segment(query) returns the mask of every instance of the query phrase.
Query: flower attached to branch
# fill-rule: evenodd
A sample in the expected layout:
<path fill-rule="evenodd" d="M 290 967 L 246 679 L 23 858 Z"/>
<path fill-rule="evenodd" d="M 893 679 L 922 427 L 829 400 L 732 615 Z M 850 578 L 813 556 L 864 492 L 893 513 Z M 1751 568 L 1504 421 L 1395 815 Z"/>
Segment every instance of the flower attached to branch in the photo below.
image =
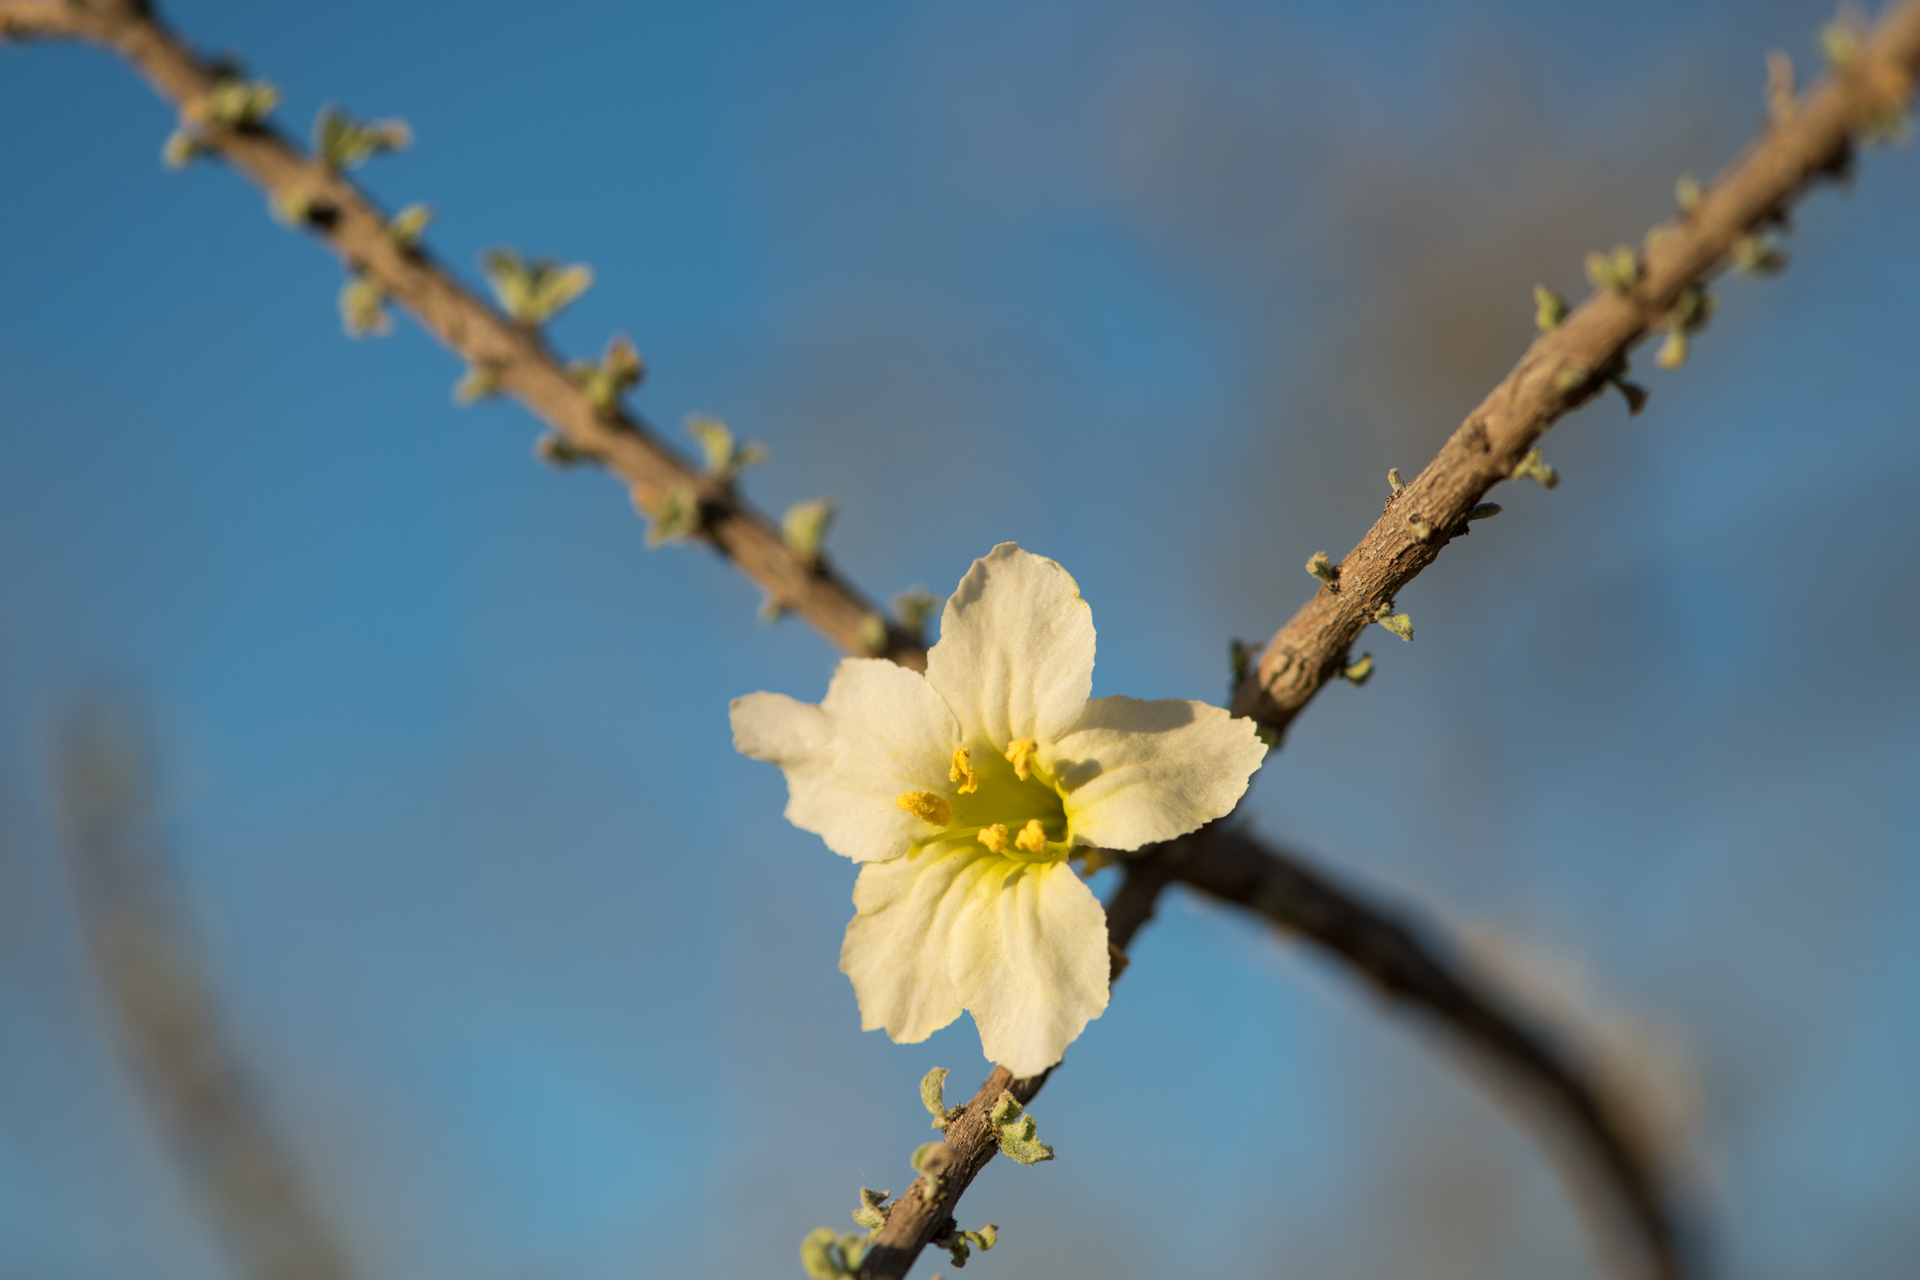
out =
<path fill-rule="evenodd" d="M 1231 811 L 1266 752 L 1251 722 L 1197 701 L 1089 697 L 1096 640 L 1090 611 L 1064 568 L 1008 542 L 975 563 L 947 604 L 925 676 L 882 660 L 845 658 L 818 706 L 763 691 L 735 700 L 731 708 L 736 749 L 782 768 L 790 788 L 787 818 L 861 866 L 840 965 L 854 985 L 864 1027 L 912 1044 L 971 1011 L 987 1057 L 1026 1077 L 1050 1067 L 1107 1003 L 1110 965 L 1104 912 L 1070 861 L 1175 838 Z"/>

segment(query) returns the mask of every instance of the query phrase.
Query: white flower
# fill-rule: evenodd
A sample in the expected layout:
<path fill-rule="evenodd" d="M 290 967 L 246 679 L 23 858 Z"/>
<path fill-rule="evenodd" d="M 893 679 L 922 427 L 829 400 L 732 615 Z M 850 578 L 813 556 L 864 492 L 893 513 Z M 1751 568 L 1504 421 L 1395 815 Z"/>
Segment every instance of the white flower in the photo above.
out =
<path fill-rule="evenodd" d="M 1266 752 L 1251 722 L 1204 703 L 1111 697 L 1089 700 L 1096 642 L 1089 609 L 1063 567 L 1007 542 L 974 564 L 947 604 L 924 676 L 880 659 L 844 659 L 818 706 L 763 691 L 732 702 L 736 749 L 782 768 L 791 792 L 785 816 L 861 867 L 840 965 L 854 984 L 865 1030 L 884 1028 L 894 1041 L 916 1044 L 966 1011 L 973 1013 L 986 1056 L 1023 1077 L 1051 1067 L 1108 1001 L 1109 963 L 1104 911 L 1068 860 L 1099 864 L 1101 850 L 1126 851 L 1179 836 L 1231 811 Z"/>

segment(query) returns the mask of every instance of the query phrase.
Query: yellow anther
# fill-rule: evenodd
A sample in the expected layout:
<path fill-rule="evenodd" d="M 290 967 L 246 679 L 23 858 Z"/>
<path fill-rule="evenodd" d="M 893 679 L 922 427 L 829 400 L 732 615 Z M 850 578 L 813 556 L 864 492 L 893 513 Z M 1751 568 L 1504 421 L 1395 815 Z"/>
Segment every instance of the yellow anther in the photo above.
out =
<path fill-rule="evenodd" d="M 1047 840 L 1040 819 L 1030 819 L 1015 839 L 1015 843 L 1020 849 L 1037 854 L 1045 851 Z"/>
<path fill-rule="evenodd" d="M 911 813 L 934 826 L 944 828 L 952 823 L 952 810 L 948 800 L 931 791 L 917 790 L 903 793 L 895 800 L 898 809 Z"/>
<path fill-rule="evenodd" d="M 1031 776 L 1031 757 L 1037 749 L 1037 742 L 1030 738 L 1021 738 L 1010 743 L 1004 756 L 1013 766 L 1017 777 L 1023 781 L 1029 780 Z"/>
<path fill-rule="evenodd" d="M 962 747 L 954 750 L 949 776 L 950 781 L 960 784 L 958 788 L 959 794 L 971 794 L 978 790 L 978 771 L 971 765 L 969 749 Z"/>
<path fill-rule="evenodd" d="M 981 829 L 978 835 L 978 842 L 989 851 L 997 854 L 1003 852 L 1009 841 L 1008 828 L 1003 824 L 996 823 Z"/>

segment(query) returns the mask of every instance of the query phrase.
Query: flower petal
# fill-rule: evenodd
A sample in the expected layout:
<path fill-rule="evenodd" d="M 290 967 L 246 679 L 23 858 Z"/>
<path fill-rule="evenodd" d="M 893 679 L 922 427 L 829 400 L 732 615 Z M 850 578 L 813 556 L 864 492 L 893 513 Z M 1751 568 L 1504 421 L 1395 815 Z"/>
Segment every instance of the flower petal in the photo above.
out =
<path fill-rule="evenodd" d="M 735 699 L 730 708 L 737 751 L 781 767 L 791 792 L 785 816 L 797 826 L 820 835 L 831 850 L 858 861 L 885 860 L 904 854 L 912 840 L 930 834 L 926 822 L 896 807 L 895 798 L 904 791 L 927 788 L 945 793 L 952 751 L 961 742 L 954 716 L 922 676 L 883 660 L 849 658 L 840 662 L 821 705 L 806 704 L 782 695 L 762 692 Z"/>
<path fill-rule="evenodd" d="M 1042 764 L 1054 773 L 1063 789 L 1075 843 L 1127 851 L 1182 835 L 1232 811 L 1267 752 L 1251 721 L 1205 703 L 1169 699 L 1148 701 L 1117 696 L 1088 701 L 1078 724 L 1048 747 Z"/>
<path fill-rule="evenodd" d="M 962 1003 L 973 1014 L 986 1056 L 1021 1077 L 1035 1075 L 1060 1061 L 1068 1045 L 1108 1007 L 1110 964 L 1104 909 L 1067 862 L 1043 863 L 993 859 L 998 865 L 983 874 L 958 915 L 949 943 L 950 977 Z"/>
<path fill-rule="evenodd" d="M 843 942 L 841 968 L 853 980 L 865 1030 L 884 1028 L 895 1042 L 916 1043 L 957 1017 L 963 1007 L 973 1013 L 986 1056 L 1022 1076 L 1036 1074 L 1059 1061 L 1066 1047 L 1107 1006 L 1109 970 L 1105 917 L 1102 907 L 1066 862 L 1037 863 L 989 853 L 975 841 L 954 842 L 918 850 L 906 858 L 863 866 L 853 893 L 857 911 Z"/>
<path fill-rule="evenodd" d="M 944 608 L 940 639 L 929 652 L 926 679 L 951 707 L 969 743 L 984 742 L 1002 750 L 1013 740 L 1030 737 L 1045 742 L 1074 724 L 1090 692 L 1095 646 L 1091 612 L 1072 577 L 1059 564 L 1004 542 L 974 564 Z"/>
<path fill-rule="evenodd" d="M 884 1029 L 896 1043 L 918 1043 L 959 1016 L 963 1007 L 948 976 L 947 941 L 960 906 L 979 881 L 984 852 L 975 842 L 957 842 L 923 848 L 903 858 L 865 864 L 857 877 L 853 897 L 857 913 L 849 924 L 842 945 L 840 968 L 853 981 L 864 1030 Z"/>

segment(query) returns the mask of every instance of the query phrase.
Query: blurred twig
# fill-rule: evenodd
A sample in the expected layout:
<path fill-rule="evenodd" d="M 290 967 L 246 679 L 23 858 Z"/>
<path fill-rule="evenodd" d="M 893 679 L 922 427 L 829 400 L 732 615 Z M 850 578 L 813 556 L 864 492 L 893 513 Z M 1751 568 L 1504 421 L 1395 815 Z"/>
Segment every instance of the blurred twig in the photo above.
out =
<path fill-rule="evenodd" d="M 1637 253 L 1602 263 L 1600 286 L 1569 316 L 1542 317 L 1553 322 L 1448 440 L 1437 457 L 1407 485 L 1395 483 L 1384 514 L 1337 567 L 1336 575 L 1275 634 L 1237 689 L 1233 709 L 1283 731 L 1325 683 L 1341 675 L 1360 631 L 1391 610 L 1395 595 L 1468 528 L 1469 515 L 1496 483 L 1529 472 L 1529 450 L 1557 419 L 1599 393 L 1621 372 L 1629 350 L 1683 306 L 1683 296 L 1736 259 L 1753 266 L 1766 252 L 1755 238 L 1783 220 L 1789 206 L 1817 179 L 1846 171 L 1857 135 L 1883 123 L 1911 99 L 1915 69 L 1920 65 L 1920 0 L 1905 0 L 1890 7 L 1872 32 L 1831 74 L 1799 99 L 1775 89 L 1771 122 L 1741 158 L 1708 187 L 1686 193 L 1687 210 L 1650 232 Z"/>
<path fill-rule="evenodd" d="M 183 1173 L 240 1273 L 250 1280 L 351 1280 L 354 1268 L 314 1201 L 294 1159 L 262 1113 L 227 1040 L 153 830 L 151 769 L 136 724 L 125 707 L 99 702 L 83 709 L 64 725 L 54 748 L 55 799 L 87 942 L 113 1030 Z"/>

